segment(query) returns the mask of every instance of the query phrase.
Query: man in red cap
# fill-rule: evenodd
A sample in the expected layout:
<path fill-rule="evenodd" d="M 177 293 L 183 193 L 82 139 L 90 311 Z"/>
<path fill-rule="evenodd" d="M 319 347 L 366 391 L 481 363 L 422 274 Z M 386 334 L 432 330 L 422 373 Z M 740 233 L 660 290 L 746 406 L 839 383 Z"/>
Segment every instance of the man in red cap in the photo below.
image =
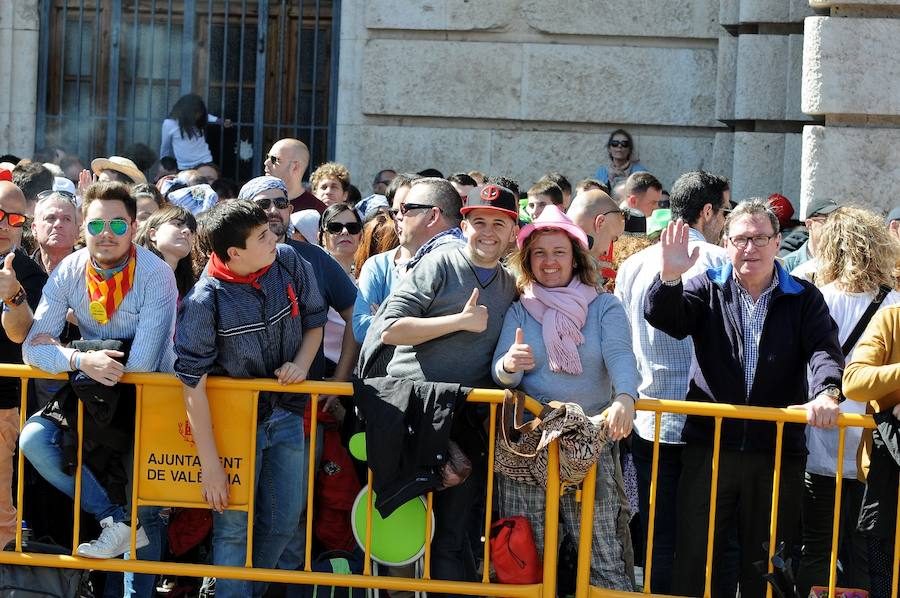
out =
<path fill-rule="evenodd" d="M 461 228 L 466 238 L 466 245 L 453 244 L 429 253 L 411 270 L 382 306 L 371 325 L 362 348 L 361 364 L 376 355 L 384 345 L 395 345 L 394 354 L 385 368 L 389 377 L 420 381 L 456 383 L 471 387 L 492 387 L 492 356 L 501 331 L 504 315 L 516 296 L 515 278 L 499 263 L 518 232 L 518 201 L 512 191 L 499 185 L 490 184 L 470 191 L 460 211 L 463 217 Z M 434 494 L 435 534 L 432 544 L 432 575 L 438 579 L 475 582 L 475 567 L 466 525 L 460 524 L 466 514 L 473 510 L 479 488 L 477 479 L 470 478 L 461 484 Z M 462 422 L 455 438 L 472 462 L 474 472 L 484 468 L 479 462 L 485 449 L 480 422 L 473 411 L 470 417 L 457 417 Z M 450 183 L 443 179 L 429 178 L 417 181 L 415 185 L 429 185 L 432 196 L 460 197 Z"/>

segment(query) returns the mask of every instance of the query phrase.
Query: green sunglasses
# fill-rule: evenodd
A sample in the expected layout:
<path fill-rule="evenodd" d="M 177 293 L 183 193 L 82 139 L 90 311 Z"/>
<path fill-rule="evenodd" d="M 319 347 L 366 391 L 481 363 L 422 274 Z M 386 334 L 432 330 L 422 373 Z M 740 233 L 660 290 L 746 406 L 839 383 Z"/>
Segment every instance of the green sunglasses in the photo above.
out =
<path fill-rule="evenodd" d="M 129 223 L 123 219 L 113 219 L 111 220 L 95 219 L 87 222 L 86 225 L 87 232 L 92 236 L 96 236 L 101 234 L 108 224 L 111 232 L 117 236 L 123 236 L 128 231 Z"/>

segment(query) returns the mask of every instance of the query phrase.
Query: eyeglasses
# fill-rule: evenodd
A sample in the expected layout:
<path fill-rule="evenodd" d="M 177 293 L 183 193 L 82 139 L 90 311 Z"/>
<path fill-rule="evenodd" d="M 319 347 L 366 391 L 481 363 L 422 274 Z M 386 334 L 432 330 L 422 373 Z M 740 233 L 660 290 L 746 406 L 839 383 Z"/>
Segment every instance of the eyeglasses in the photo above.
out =
<path fill-rule="evenodd" d="M 391 214 L 396 217 L 398 213 L 405 216 L 410 210 L 423 209 L 428 209 L 437 208 L 439 211 L 444 212 L 441 208 L 437 206 L 425 204 L 405 203 L 400 206 L 399 210 L 391 209 Z"/>
<path fill-rule="evenodd" d="M 67 201 L 73 205 L 77 205 L 76 195 L 66 190 L 47 190 L 39 193 L 36 198 L 37 202 L 56 196 L 57 196 Z"/>
<path fill-rule="evenodd" d="M 362 226 L 356 222 L 345 223 L 334 221 L 326 223 L 325 230 L 331 234 L 339 234 L 344 230 L 351 235 L 359 234 L 362 230 Z"/>
<path fill-rule="evenodd" d="M 608 145 L 611 147 L 617 147 L 626 148 L 630 147 L 630 142 L 627 140 L 611 140 Z"/>
<path fill-rule="evenodd" d="M 268 154 L 265 158 L 265 160 L 268 160 L 273 166 L 277 166 L 280 159 L 280 157 L 270 154 Z"/>
<path fill-rule="evenodd" d="M 266 210 L 274 203 L 275 209 L 286 209 L 290 203 L 287 197 L 277 197 L 273 199 L 269 198 L 260 198 L 254 199 L 255 202 L 261 209 Z"/>
<path fill-rule="evenodd" d="M 20 228 L 24 225 L 26 221 L 26 217 L 24 214 L 11 212 L 7 212 L 3 210 L 0 210 L 0 222 L 6 219 L 9 225 L 14 228 Z"/>
<path fill-rule="evenodd" d="M 750 241 L 754 247 L 764 247 L 768 245 L 772 238 L 773 238 L 777 235 L 757 235 L 759 236 L 747 237 L 729 237 L 729 239 L 733 245 L 739 249 L 745 249 Z"/>
<path fill-rule="evenodd" d="M 119 236 L 125 235 L 130 224 L 122 218 L 108 220 L 98 219 L 89 220 L 86 224 L 86 231 L 92 236 L 98 236 L 105 230 L 108 224 L 109 229 L 114 235 Z"/>

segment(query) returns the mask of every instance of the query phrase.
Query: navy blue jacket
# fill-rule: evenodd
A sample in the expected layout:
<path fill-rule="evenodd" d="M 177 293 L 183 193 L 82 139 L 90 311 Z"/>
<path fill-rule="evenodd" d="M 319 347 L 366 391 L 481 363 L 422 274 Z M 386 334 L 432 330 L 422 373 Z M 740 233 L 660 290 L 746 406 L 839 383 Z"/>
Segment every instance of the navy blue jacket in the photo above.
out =
<path fill-rule="evenodd" d="M 664 286 L 658 276 L 647 293 L 644 309 L 646 320 L 656 328 L 678 339 L 692 336 L 698 366 L 691 381 L 686 400 L 770 407 L 785 407 L 806 402 L 828 386 L 840 386 L 844 361 L 838 338 L 838 329 L 820 292 L 810 283 L 791 276 L 777 263 L 778 284 L 772 293 L 759 345 L 759 358 L 753 385 L 749 397 L 745 390 L 743 359 L 743 334 L 740 298 L 728 282 L 732 275 L 731 263 L 693 277 L 684 285 Z M 722 428 L 722 447 L 730 450 L 774 452 L 776 430 L 775 423 L 725 419 Z M 712 445 L 714 433 L 714 419 L 709 417 L 688 416 L 682 434 L 683 440 L 690 444 Z M 786 454 L 806 454 L 804 425 L 785 424 L 783 449 Z M 810 373 L 811 388 L 807 388 L 807 365 Z"/>

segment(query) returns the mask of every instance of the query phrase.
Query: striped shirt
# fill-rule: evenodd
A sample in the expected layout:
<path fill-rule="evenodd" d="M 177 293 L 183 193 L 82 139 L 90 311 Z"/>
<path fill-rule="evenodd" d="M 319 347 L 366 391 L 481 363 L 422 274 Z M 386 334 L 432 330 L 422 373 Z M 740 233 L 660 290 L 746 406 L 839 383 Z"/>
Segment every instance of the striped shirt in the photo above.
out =
<path fill-rule="evenodd" d="M 23 356 L 26 363 L 51 373 L 70 372 L 69 362 L 74 349 L 53 345 L 31 345 L 29 341 L 37 335 L 47 333 L 50 337 L 58 339 L 65 328 L 68 309 L 72 309 L 78 322 L 82 338 L 86 340 L 133 340 L 125 368 L 126 372 L 172 372 L 174 362 L 173 341 L 177 296 L 177 289 L 173 271 L 164 261 L 145 248 L 136 245 L 136 266 L 134 284 L 106 325 L 99 324 L 90 314 L 85 271 L 87 261 L 90 257 L 87 247 L 66 257 L 50 275 L 34 317 L 34 322 L 23 348 Z"/>
<path fill-rule="evenodd" d="M 678 340 L 651 326 L 644 320 L 644 305 L 647 292 L 660 270 L 661 260 L 661 247 L 657 244 L 647 248 L 630 257 L 621 265 L 616 277 L 615 295 L 620 298 L 629 317 L 634 351 L 642 381 L 638 389 L 640 397 L 668 400 L 685 400 L 694 366 L 694 353 L 691 339 Z M 681 277 L 684 281 L 711 268 L 717 267 L 728 261 L 725 249 L 707 242 L 698 230 L 691 228 L 689 232 L 689 251 L 699 247 L 700 256 L 694 266 Z M 662 414 L 659 439 L 666 443 L 681 443 L 681 434 L 686 416 L 678 414 Z M 646 440 L 653 441 L 655 430 L 655 414 L 647 411 L 638 411 L 635 420 L 635 431 Z"/>
<path fill-rule="evenodd" d="M 759 357 L 759 342 L 763 330 L 772 292 L 778 285 L 779 279 L 776 271 L 769 286 L 755 302 L 750 294 L 741 286 L 733 275 L 729 282 L 737 292 L 740 299 L 741 326 L 743 335 L 743 350 L 745 389 L 748 397 L 752 388 Z"/>

